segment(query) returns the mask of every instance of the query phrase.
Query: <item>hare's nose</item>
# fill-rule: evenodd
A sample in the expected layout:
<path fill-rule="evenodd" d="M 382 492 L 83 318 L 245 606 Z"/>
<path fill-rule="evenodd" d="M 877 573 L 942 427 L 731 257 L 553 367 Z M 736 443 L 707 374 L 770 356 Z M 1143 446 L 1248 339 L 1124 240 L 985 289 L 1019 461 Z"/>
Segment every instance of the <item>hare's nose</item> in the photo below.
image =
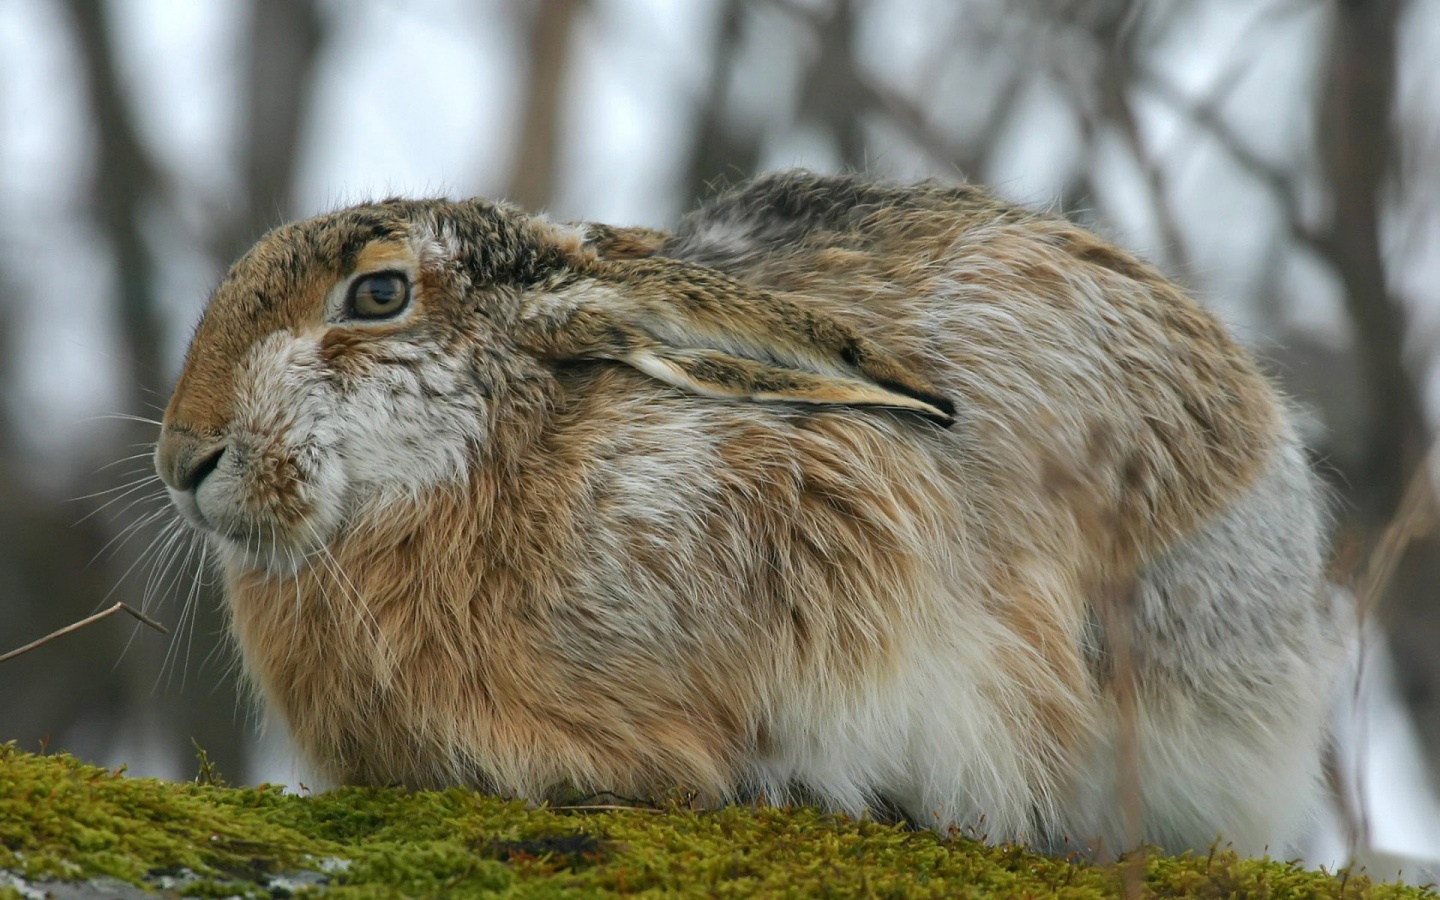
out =
<path fill-rule="evenodd" d="M 204 440 L 191 435 L 166 429 L 157 444 L 156 457 L 156 470 L 162 481 L 176 491 L 189 492 L 197 490 L 203 481 L 217 468 L 226 449 L 225 442 Z"/>
<path fill-rule="evenodd" d="M 177 472 L 178 487 L 182 490 L 197 490 L 204 479 L 217 468 L 221 457 L 226 450 L 223 444 L 189 460 L 191 464 L 188 469 L 182 469 Z"/>

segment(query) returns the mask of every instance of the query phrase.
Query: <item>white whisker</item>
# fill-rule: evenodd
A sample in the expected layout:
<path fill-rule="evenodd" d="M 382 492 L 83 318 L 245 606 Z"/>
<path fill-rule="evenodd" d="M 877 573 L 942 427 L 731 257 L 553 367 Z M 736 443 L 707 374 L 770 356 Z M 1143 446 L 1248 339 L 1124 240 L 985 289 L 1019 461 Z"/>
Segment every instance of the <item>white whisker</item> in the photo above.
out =
<path fill-rule="evenodd" d="M 293 579 L 295 588 L 295 612 L 292 631 L 292 640 L 298 642 L 300 634 L 301 620 L 304 613 L 304 609 L 300 579 L 300 566 L 304 560 L 297 560 L 295 549 L 291 547 L 286 549 L 290 557 L 290 567 L 295 574 Z"/>
<path fill-rule="evenodd" d="M 75 524 L 80 524 L 97 515 L 115 503 L 143 489 L 153 483 L 159 483 L 159 477 L 152 474 L 121 485 L 74 499 L 79 500 L 90 499 L 119 491 L 123 491 L 89 512 L 77 520 Z"/>
<path fill-rule="evenodd" d="M 88 561 L 87 566 L 92 565 L 103 556 L 108 559 L 112 557 L 137 534 L 159 519 L 170 513 L 169 505 L 148 512 L 143 516 L 127 525 L 119 532 L 108 540 Z"/>
<path fill-rule="evenodd" d="M 110 462 L 97 467 L 96 473 L 103 472 L 123 463 L 141 459 L 152 460 L 154 455 L 154 445 L 150 443 L 138 444 L 132 446 L 143 446 L 149 448 L 145 451 L 116 459 Z M 153 466 L 148 465 L 144 467 L 153 471 Z M 136 470 L 137 473 L 142 470 Z"/>
<path fill-rule="evenodd" d="M 309 526 L 310 532 L 316 543 L 319 557 L 326 570 L 336 582 L 346 600 L 360 617 L 374 646 L 379 647 L 382 643 L 382 632 L 378 623 L 359 590 L 329 549 L 320 538 L 313 526 Z M 321 581 L 317 577 L 317 585 Z"/>
<path fill-rule="evenodd" d="M 140 606 L 142 610 L 148 609 L 150 598 L 154 595 L 165 570 L 173 559 L 173 549 L 177 541 L 183 540 L 183 525 L 173 518 L 160 529 L 147 547 L 137 559 L 135 564 L 140 564 L 149 559 L 149 573 L 141 590 Z M 134 638 L 134 633 L 124 646 L 122 653 L 127 652 Z M 163 659 L 160 671 L 164 670 Z"/>
<path fill-rule="evenodd" d="M 126 581 L 136 568 L 147 563 L 153 566 L 163 556 L 165 548 L 175 533 L 173 521 L 158 531 L 119 577 L 97 607 L 104 605 Z M 119 666 L 135 637 L 133 632 L 126 641 L 116 659 L 115 668 Z M 130 536 L 139 531 L 158 514 L 150 514 L 144 522 L 133 525 L 127 529 Z M 142 600 L 141 607 L 145 605 Z"/>
<path fill-rule="evenodd" d="M 183 528 L 173 533 L 164 550 L 164 560 L 152 569 L 151 580 L 146 584 L 145 603 L 153 596 L 159 596 L 158 588 L 163 583 L 171 593 L 176 589 L 170 573 L 173 568 L 177 574 L 187 569 L 194 552 L 195 543 L 191 532 Z M 187 604 L 182 604 L 176 624 L 176 632 L 167 650 L 162 668 L 162 678 L 168 669 L 173 679 L 174 668 L 178 663 L 177 646 L 190 609 Z M 185 674 L 181 669 L 181 685 L 183 689 Z M 184 555 L 181 559 L 182 548 Z"/>
<path fill-rule="evenodd" d="M 156 550 L 157 545 L 168 534 L 167 530 L 162 529 L 149 543 L 116 580 L 115 584 L 101 600 L 99 605 L 103 606 L 114 594 L 136 568 L 147 560 Z M 129 526 L 124 533 L 126 537 L 122 544 L 135 534 L 164 514 L 166 510 L 161 510 L 149 514 L 140 521 Z"/>
<path fill-rule="evenodd" d="M 84 422 L 101 421 L 122 421 L 150 425 L 158 428 L 163 426 L 163 421 L 128 413 L 105 413 L 84 417 L 78 421 Z"/>
<path fill-rule="evenodd" d="M 136 469 L 123 476 L 131 479 L 120 484 L 72 497 L 65 498 L 68 503 L 79 503 L 83 500 L 93 500 L 97 497 L 104 497 L 117 491 L 131 492 L 132 488 L 139 487 L 161 480 L 153 471 L 143 474 L 144 469 Z M 86 513 L 84 518 L 75 522 L 78 524 L 104 509 L 103 505 Z"/>

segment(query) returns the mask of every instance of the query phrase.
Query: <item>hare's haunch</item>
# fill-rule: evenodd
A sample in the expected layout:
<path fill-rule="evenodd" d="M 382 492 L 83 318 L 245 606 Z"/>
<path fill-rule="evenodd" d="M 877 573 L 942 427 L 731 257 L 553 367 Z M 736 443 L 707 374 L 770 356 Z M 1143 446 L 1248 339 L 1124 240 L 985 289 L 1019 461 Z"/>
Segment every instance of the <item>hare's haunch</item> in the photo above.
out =
<path fill-rule="evenodd" d="M 1142 839 L 1175 849 L 1208 847 L 1220 834 L 1243 850 L 1282 849 L 1302 825 L 1316 788 L 1328 691 L 1349 628 L 1322 581 L 1322 497 L 1278 395 L 1216 320 L 1150 267 L 1063 219 L 1021 211 L 970 185 L 895 185 L 794 172 L 766 176 L 709 203 L 666 232 L 553 222 L 500 203 L 390 200 L 277 228 L 236 264 L 209 302 L 166 414 L 155 461 L 179 511 L 220 551 L 235 634 L 252 680 L 315 767 L 338 782 L 470 785 L 537 800 L 570 790 L 646 795 L 688 786 L 710 800 L 809 798 L 851 813 L 884 804 L 922 823 L 1059 848 L 1127 842 L 1125 791 L 1140 790 Z M 1127 774 L 1117 751 L 1133 734 L 1139 763 Z"/>

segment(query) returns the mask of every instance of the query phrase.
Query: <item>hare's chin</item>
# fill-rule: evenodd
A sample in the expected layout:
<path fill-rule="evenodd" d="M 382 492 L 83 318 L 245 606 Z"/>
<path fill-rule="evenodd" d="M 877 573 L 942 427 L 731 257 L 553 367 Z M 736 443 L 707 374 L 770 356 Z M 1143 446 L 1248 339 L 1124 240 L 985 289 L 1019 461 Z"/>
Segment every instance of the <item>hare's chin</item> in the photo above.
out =
<path fill-rule="evenodd" d="M 170 490 L 170 499 L 186 524 L 205 537 L 231 567 L 249 571 L 264 571 L 279 575 L 292 575 L 309 565 L 316 555 L 324 552 L 324 546 L 334 527 L 320 520 L 321 516 L 308 517 L 295 526 L 210 503 L 210 510 L 192 494 Z"/>
<path fill-rule="evenodd" d="M 205 535 L 217 548 L 229 566 L 243 571 L 264 572 L 279 576 L 291 576 L 312 565 L 318 556 L 325 552 L 322 538 L 283 536 L 278 532 L 268 533 L 257 531 L 246 534 L 235 533 L 224 534 L 208 529 Z"/>

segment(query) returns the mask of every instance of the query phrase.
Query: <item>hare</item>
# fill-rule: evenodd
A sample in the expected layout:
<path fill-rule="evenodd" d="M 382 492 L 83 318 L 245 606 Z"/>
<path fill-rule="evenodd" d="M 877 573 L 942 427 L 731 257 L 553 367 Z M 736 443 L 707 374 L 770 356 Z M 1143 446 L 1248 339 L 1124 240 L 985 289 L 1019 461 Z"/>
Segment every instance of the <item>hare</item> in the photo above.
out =
<path fill-rule="evenodd" d="M 234 634 L 250 678 L 314 767 L 334 782 L 474 787 L 537 801 L 578 790 L 646 797 L 686 788 L 707 802 L 808 800 L 851 814 L 893 809 L 917 824 L 1063 852 L 1147 841 L 1175 851 L 1226 840 L 1245 853 L 1289 846 L 1316 796 L 1329 691 L 1351 625 L 1327 597 L 1323 575 L 1324 501 L 1281 398 L 1216 320 L 1150 267 L 1062 218 L 1024 211 L 967 184 L 897 185 L 794 171 L 763 176 L 684 217 L 673 232 L 554 222 L 499 202 L 393 199 L 279 227 L 236 263 L 209 301 L 164 417 L 155 463 L 177 510 L 219 551 Z"/>

